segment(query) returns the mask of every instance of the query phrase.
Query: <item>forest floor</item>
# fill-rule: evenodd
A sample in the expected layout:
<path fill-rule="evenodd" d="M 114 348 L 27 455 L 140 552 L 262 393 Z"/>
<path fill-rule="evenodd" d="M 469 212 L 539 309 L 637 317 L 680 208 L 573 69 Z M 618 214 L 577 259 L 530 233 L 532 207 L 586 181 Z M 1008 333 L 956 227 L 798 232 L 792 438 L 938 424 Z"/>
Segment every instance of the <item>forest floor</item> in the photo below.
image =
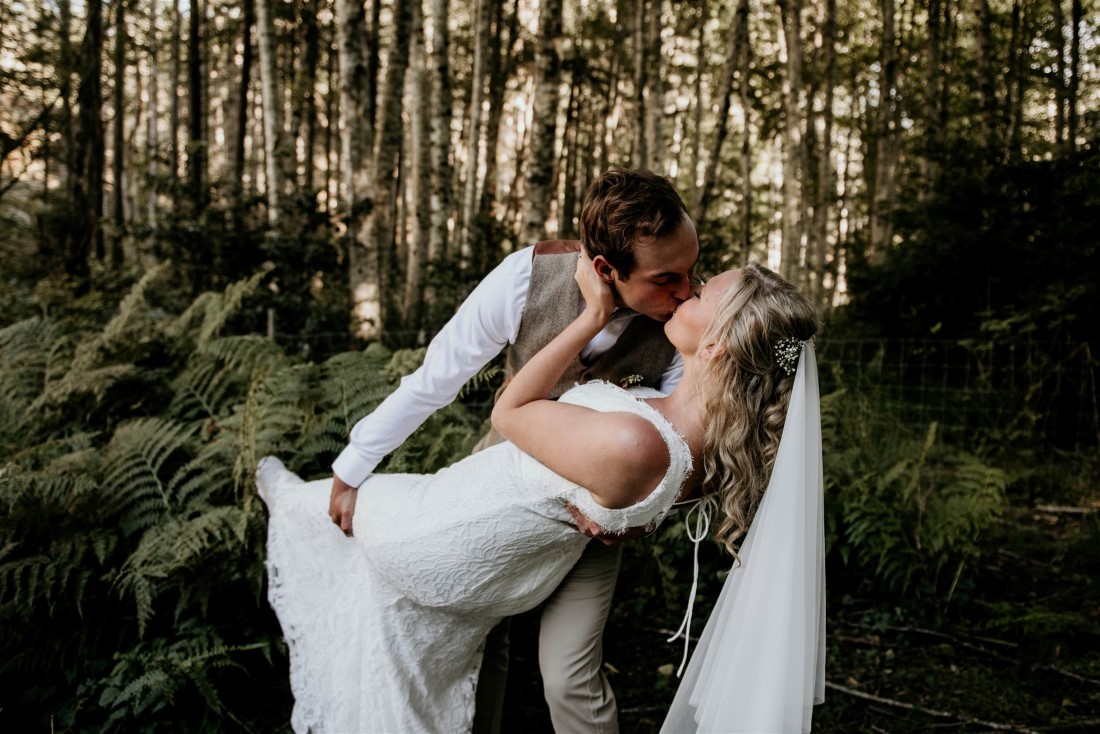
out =
<path fill-rule="evenodd" d="M 1016 489 L 1010 497 L 1011 508 L 982 540 L 980 554 L 970 560 L 951 601 L 934 615 L 920 615 L 886 599 L 854 598 L 844 590 L 856 585 L 840 573 L 829 576 L 826 702 L 815 708 L 814 732 L 969 732 L 1002 731 L 1071 734 L 1100 731 L 1100 474 L 1095 458 L 1077 460 L 1073 476 L 1058 489 Z M 620 706 L 620 725 L 624 734 L 657 732 L 677 685 L 670 668 L 679 662 L 682 647 L 665 643 L 664 620 L 651 625 L 625 618 L 618 603 L 605 636 L 605 663 Z M 537 610 L 515 620 L 512 630 L 512 666 L 503 732 L 552 733 L 537 667 Z M 921 617 L 938 622 L 914 622 Z"/>

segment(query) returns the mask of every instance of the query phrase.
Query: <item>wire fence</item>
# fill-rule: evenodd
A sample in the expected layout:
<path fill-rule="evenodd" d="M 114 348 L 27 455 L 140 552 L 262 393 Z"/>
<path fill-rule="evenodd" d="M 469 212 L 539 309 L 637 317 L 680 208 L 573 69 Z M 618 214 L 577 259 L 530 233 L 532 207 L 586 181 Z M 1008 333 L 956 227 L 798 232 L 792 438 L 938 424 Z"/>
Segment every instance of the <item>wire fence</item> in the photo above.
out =
<path fill-rule="evenodd" d="M 919 431 L 936 421 L 942 434 L 972 445 L 976 442 L 1001 442 L 1072 451 L 1100 451 L 1100 401 L 1097 390 L 1099 362 L 1090 344 L 1042 343 L 1035 341 L 971 341 L 952 339 L 847 339 L 826 337 L 816 340 L 823 396 L 840 388 L 868 396 L 892 422 Z M 356 347 L 348 333 L 276 334 L 275 338 L 289 350 L 308 357 L 320 357 Z M 385 333 L 382 343 L 392 350 L 425 344 L 433 334 L 409 330 Z M 476 393 L 469 404 L 479 404 Z M 491 391 L 480 397 L 491 399 Z"/>
<path fill-rule="evenodd" d="M 1073 451 L 1100 451 L 1100 414 L 1097 391 L 1098 362 L 1088 343 L 1069 344 L 916 339 L 823 339 L 817 343 L 823 394 L 842 388 L 867 394 L 905 425 L 924 426 L 936 421 L 942 432 L 965 439 L 968 444 L 975 439 L 1027 444 Z"/>

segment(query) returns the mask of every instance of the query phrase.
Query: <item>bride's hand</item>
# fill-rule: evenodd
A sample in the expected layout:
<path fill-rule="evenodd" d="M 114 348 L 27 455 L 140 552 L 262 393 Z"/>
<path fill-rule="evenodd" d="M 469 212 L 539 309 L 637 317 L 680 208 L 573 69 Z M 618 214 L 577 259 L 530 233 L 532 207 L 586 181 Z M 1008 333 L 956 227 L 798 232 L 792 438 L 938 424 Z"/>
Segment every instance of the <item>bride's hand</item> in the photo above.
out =
<path fill-rule="evenodd" d="M 608 321 L 616 307 L 614 293 L 610 285 L 600 278 L 592 261 L 587 254 L 582 251 L 578 260 L 575 278 L 585 302 L 585 313 L 596 318 L 602 324 Z"/>

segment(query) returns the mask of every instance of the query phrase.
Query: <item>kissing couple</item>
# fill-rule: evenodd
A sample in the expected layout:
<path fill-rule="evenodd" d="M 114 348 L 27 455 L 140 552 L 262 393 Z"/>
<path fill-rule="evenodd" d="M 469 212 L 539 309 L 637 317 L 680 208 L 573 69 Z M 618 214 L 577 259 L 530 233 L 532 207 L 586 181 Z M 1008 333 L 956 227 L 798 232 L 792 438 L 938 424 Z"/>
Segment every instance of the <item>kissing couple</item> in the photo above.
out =
<path fill-rule="evenodd" d="M 733 570 L 686 669 L 662 732 L 805 732 L 824 689 L 824 584 L 820 415 L 813 337 L 819 324 L 814 308 L 791 284 L 757 264 L 721 273 L 704 284 L 694 273 L 700 250 L 693 223 L 669 181 L 646 170 L 613 170 L 599 176 L 586 193 L 581 216 L 582 240 L 541 243 L 509 255 L 476 288 L 429 346 L 423 365 L 351 432 L 350 443 L 333 464 L 334 479 L 304 482 L 270 456 L 257 469 L 259 491 L 269 507 L 268 546 L 269 598 L 288 642 L 295 732 L 498 732 L 507 662 L 507 618 L 542 605 L 539 663 L 556 732 L 618 732 L 616 704 L 602 665 L 602 639 L 625 539 L 651 532 L 677 504 L 695 506 L 697 545 L 713 517 L 717 536 L 734 558 Z M 470 456 L 432 475 L 372 474 L 377 464 L 507 345 L 506 380 L 492 412 L 492 431 Z"/>

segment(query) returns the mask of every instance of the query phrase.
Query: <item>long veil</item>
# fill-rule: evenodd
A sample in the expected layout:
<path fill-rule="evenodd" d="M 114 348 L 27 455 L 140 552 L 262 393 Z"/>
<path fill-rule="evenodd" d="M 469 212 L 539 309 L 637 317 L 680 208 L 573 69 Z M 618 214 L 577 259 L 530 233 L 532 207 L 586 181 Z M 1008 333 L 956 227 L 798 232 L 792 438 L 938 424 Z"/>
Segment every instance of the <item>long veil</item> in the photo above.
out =
<path fill-rule="evenodd" d="M 741 563 L 731 570 L 678 689 L 661 733 L 718 732 L 725 734 L 769 734 L 810 732 L 813 706 L 824 699 L 824 592 L 823 484 L 818 376 L 813 341 L 804 342 L 797 366 L 795 382 L 772 476 L 755 518 L 740 549 Z"/>

